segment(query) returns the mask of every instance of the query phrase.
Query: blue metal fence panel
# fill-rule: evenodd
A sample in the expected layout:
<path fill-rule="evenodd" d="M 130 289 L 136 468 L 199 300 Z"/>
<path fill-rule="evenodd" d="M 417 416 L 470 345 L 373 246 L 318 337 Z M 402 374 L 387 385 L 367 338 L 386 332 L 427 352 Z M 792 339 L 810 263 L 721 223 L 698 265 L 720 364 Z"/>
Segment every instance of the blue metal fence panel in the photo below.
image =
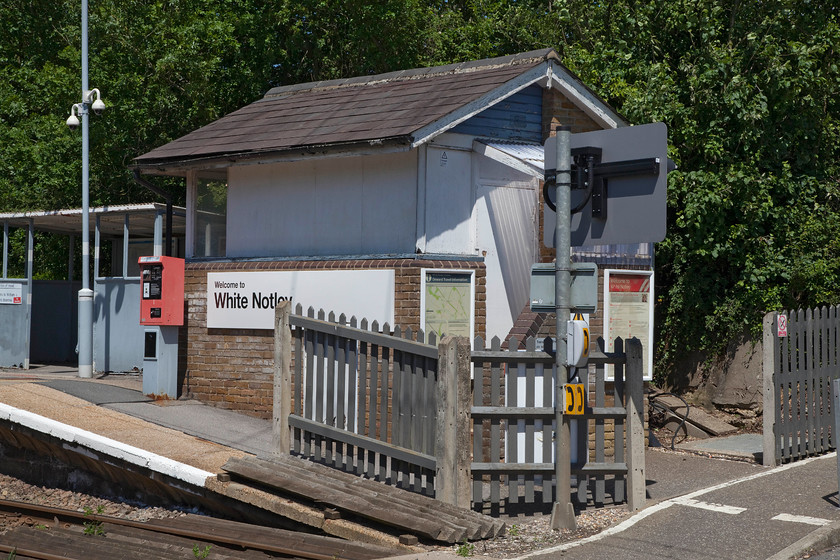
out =
<path fill-rule="evenodd" d="M 29 298 L 27 279 L 9 279 L 0 280 L 4 283 L 21 285 L 20 289 L 22 300 L 21 304 L 0 304 L 0 367 L 23 367 L 28 360 L 28 351 L 29 323 L 27 302 Z"/>

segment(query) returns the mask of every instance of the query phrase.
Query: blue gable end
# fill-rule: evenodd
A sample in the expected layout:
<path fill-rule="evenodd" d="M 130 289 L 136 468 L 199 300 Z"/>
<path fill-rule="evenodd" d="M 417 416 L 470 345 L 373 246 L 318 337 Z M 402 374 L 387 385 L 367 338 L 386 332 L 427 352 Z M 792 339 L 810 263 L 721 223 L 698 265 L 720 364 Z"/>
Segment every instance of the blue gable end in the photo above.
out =
<path fill-rule="evenodd" d="M 453 128 L 453 132 L 506 140 L 516 140 L 542 143 L 542 88 L 537 85 L 532 85 L 481 112 Z"/>

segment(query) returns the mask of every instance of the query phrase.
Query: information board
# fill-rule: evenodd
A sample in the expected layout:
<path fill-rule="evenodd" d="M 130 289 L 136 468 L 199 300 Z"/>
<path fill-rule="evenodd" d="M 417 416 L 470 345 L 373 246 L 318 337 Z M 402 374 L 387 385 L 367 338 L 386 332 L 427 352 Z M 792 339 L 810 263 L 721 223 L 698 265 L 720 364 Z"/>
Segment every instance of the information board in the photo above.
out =
<path fill-rule="evenodd" d="M 5 282 L 0 284 L 0 304 L 6 304 L 17 305 L 22 304 L 22 284 L 18 283 L 11 283 Z"/>
<path fill-rule="evenodd" d="M 474 335 L 473 323 L 474 311 L 474 275 L 472 271 L 432 270 L 424 268 L 422 272 L 421 307 L 422 311 L 421 326 L 427 337 L 433 331 L 439 339 L 443 335 L 468 337 L 471 342 Z"/>
<path fill-rule="evenodd" d="M 641 341 L 643 349 L 643 368 L 645 380 L 651 380 L 653 369 L 653 295 L 653 271 L 615 270 L 605 270 L 604 281 L 604 338 L 606 342 L 607 352 L 614 352 L 614 340 L 619 337 L 623 339 L 637 338 Z M 613 366 L 607 365 L 607 378 L 613 379 Z"/>

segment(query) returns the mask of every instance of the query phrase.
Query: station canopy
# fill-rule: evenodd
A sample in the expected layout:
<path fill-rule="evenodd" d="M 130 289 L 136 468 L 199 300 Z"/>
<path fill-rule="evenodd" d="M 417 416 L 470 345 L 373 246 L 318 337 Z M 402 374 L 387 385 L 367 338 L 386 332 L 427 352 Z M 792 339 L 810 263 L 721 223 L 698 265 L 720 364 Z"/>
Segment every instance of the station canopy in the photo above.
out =
<path fill-rule="evenodd" d="M 165 221 L 166 204 L 155 203 L 137 204 L 104 206 L 89 209 L 90 231 L 94 230 L 98 216 L 100 225 L 100 235 L 107 237 L 119 237 L 123 235 L 127 215 L 131 237 L 140 238 L 154 238 L 155 222 L 158 215 Z M 82 208 L 47 211 L 38 211 L 7 213 L 0 213 L 0 224 L 6 224 L 10 227 L 28 228 L 31 219 L 35 230 L 67 235 L 82 235 Z M 186 228 L 185 223 L 186 210 L 181 207 L 173 207 L 173 222 L 172 227 L 173 235 L 177 237 L 184 236 Z"/>

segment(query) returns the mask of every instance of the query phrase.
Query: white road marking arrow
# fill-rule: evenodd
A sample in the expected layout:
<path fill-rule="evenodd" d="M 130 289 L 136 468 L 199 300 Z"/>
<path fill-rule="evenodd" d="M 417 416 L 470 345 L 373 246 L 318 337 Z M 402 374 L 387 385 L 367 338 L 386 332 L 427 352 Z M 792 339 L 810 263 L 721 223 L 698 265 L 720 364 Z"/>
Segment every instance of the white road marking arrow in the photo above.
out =
<path fill-rule="evenodd" d="M 712 511 L 734 515 L 744 512 L 748 508 L 744 508 L 704 502 L 684 497 L 673 499 L 674 503 L 681 505 Z"/>

